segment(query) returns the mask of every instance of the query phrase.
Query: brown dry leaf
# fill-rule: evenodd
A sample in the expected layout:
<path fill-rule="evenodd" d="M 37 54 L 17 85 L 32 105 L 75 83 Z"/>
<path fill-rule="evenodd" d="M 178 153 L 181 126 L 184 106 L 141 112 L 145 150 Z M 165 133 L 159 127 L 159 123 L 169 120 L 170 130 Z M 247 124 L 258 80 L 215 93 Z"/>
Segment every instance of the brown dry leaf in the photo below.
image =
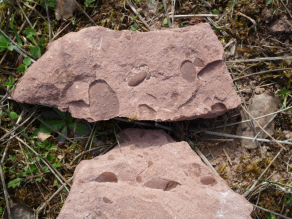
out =
<path fill-rule="evenodd" d="M 56 0 L 55 12 L 56 20 L 65 19 L 66 19 L 70 18 L 73 13 L 76 9 L 76 2 L 75 4 L 74 0 Z"/>
<path fill-rule="evenodd" d="M 280 97 L 273 95 L 275 94 L 269 91 L 268 91 L 264 93 L 261 93 L 263 94 L 253 96 L 250 101 L 251 101 L 251 105 L 249 105 L 248 110 L 251 115 L 255 118 L 277 111 L 279 105 L 281 100 Z M 243 123 L 238 126 L 236 134 L 240 136 L 251 137 L 255 137 L 254 129 L 253 128 L 251 124 L 247 122 L 248 123 Z M 257 147 L 257 143 L 250 140 L 242 139 L 241 142 L 242 147 L 249 149 L 256 149 Z M 257 120 L 261 127 L 264 127 L 273 116 L 274 115 L 272 115 Z M 267 127 L 265 130 L 271 135 L 275 134 L 274 133 L 274 121 L 272 121 Z M 241 112 L 241 116 L 242 120 L 247 120 L 249 119 L 247 114 L 242 110 Z M 259 134 L 258 138 L 267 138 L 268 136 L 263 132 L 260 133 L 262 134 Z M 257 134 L 261 129 L 256 123 L 254 123 L 256 130 Z"/>
<path fill-rule="evenodd" d="M 46 133 L 41 132 L 40 130 L 37 135 L 38 139 L 42 142 L 49 138 L 50 136 L 51 138 L 51 135 Z"/>

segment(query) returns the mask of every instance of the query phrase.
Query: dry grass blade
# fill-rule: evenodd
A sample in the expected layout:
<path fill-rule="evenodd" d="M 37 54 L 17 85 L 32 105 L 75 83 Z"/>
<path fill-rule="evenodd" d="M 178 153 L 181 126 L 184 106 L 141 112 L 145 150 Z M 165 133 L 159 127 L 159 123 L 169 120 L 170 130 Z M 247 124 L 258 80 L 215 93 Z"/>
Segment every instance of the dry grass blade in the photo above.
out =
<path fill-rule="evenodd" d="M 166 3 L 166 0 L 162 0 L 163 2 L 163 4 L 164 8 L 168 23 L 169 28 L 171 29 L 171 24 L 168 11 Z"/>
<path fill-rule="evenodd" d="M 236 60 L 226 61 L 226 63 L 236 63 L 251 62 L 269 61 L 281 60 L 288 59 L 286 60 L 292 59 L 292 56 L 285 56 L 281 57 L 268 57 L 262 58 L 248 59 L 244 59 Z"/>
<path fill-rule="evenodd" d="M 216 132 L 208 131 L 199 131 L 202 133 L 206 133 L 206 134 L 219 136 L 233 138 L 241 139 L 245 139 L 253 141 L 255 139 L 251 137 L 238 136 L 240 135 L 225 134 Z M 266 142 L 272 143 L 272 142 L 285 144 L 290 145 L 292 145 L 292 143 L 291 143 L 287 141 L 270 140 L 266 139 L 261 139 L 257 138 L 257 141 Z M 195 132 L 198 133 L 200 132 Z"/>
<path fill-rule="evenodd" d="M 0 173 L 2 185 L 4 193 L 4 194 L 6 205 L 7 210 L 8 214 L 8 218 L 11 219 L 12 219 L 11 214 L 10 208 L 10 204 L 8 198 L 8 193 L 5 182 L 3 171 L 2 166 L 2 161 L 0 164 Z"/>
<path fill-rule="evenodd" d="M 257 31 L 256 25 L 257 25 L 255 20 L 251 18 L 240 12 L 238 12 L 237 15 L 240 15 L 248 19 L 253 23 L 253 28 L 254 26 L 256 33 Z"/>
<path fill-rule="evenodd" d="M 9 139 L 7 142 L 7 144 L 2 157 L 1 162 L 2 163 L 3 163 L 6 156 L 8 150 L 8 146 L 9 146 L 11 141 L 13 137 L 11 135 Z M 17 125 L 22 119 L 24 111 L 22 111 L 16 123 L 16 126 L 13 127 L 15 128 L 11 129 L 13 130 L 8 133 L 10 134 L 12 134 L 13 135 L 16 129 L 15 127 L 17 126 Z M 3 135 L 5 136 L 9 136 L 7 135 L 6 135 L 7 133 Z"/>
<path fill-rule="evenodd" d="M 38 218 L 38 215 L 42 210 L 48 203 L 49 202 L 60 192 L 64 189 L 64 185 L 62 185 L 44 204 L 40 207 L 38 209 L 36 212 L 36 219 Z M 72 177 L 67 181 L 70 182 L 73 180 L 73 177 Z"/>
<path fill-rule="evenodd" d="M 191 147 L 195 147 L 194 148 L 196 152 L 201 158 L 209 168 L 215 172 L 215 173 L 219 175 L 216 170 L 215 170 L 211 164 L 208 160 L 203 154 L 195 145 L 189 138 L 188 141 L 188 142 Z"/>
<path fill-rule="evenodd" d="M 210 14 L 197 14 L 193 15 L 195 14 L 185 15 L 174 15 L 171 13 L 168 14 L 173 16 L 171 17 L 178 18 L 193 17 L 218 17 L 218 15 Z"/>
<path fill-rule="evenodd" d="M 32 177 L 38 188 L 44 200 L 46 201 L 46 199 L 42 191 L 41 190 L 41 189 L 37 181 L 36 180 L 32 170 L 28 161 L 25 153 L 22 146 L 21 146 L 20 142 L 18 142 L 19 146 L 21 149 L 23 156 L 28 167 L 32 175 Z"/>
<path fill-rule="evenodd" d="M 87 14 L 76 0 L 74 0 L 74 1 L 79 9 L 85 14 L 92 23 L 96 26 L 98 26 L 92 18 Z"/>
<path fill-rule="evenodd" d="M 292 219 L 291 217 L 287 217 L 283 215 L 277 213 L 264 208 L 260 207 L 256 205 L 252 204 L 254 207 L 262 210 L 268 212 L 277 216 L 280 216 L 281 218 L 288 219 Z"/>
<path fill-rule="evenodd" d="M 152 29 L 143 18 L 137 11 L 130 1 L 128 0 L 127 1 L 127 2 L 130 7 L 135 14 L 136 15 L 138 15 L 138 17 L 145 26 L 151 31 L 154 31 Z"/>
<path fill-rule="evenodd" d="M 49 33 L 49 39 L 51 42 L 52 33 L 50 21 L 48 8 L 47 1 L 48 0 L 44 0 L 46 10 L 47 18 Z"/>
<path fill-rule="evenodd" d="M 15 51 L 16 51 L 21 55 L 24 57 L 30 56 L 28 57 L 30 57 L 32 62 L 35 62 L 34 58 L 33 60 L 34 57 L 30 54 L 24 50 L 13 40 L 4 32 L 0 29 L 1 34 L 3 34 L 15 47 L 14 46 Z"/>
<path fill-rule="evenodd" d="M 292 68 L 283 68 L 281 69 L 276 69 L 264 71 L 254 73 L 247 75 L 237 78 L 236 78 L 232 81 L 235 81 L 248 77 L 261 74 L 272 72 L 283 71 L 292 70 Z"/>
<path fill-rule="evenodd" d="M 10 50 L 6 50 L 0 61 L 0 64 L 1 66 L 6 57 L 9 51 Z M 20 34 L 20 33 L 26 25 L 27 21 L 25 21 L 21 26 L 19 30 L 18 29 L 18 34 Z M 37 4 L 36 2 L 34 6 L 33 6 L 31 11 L 27 17 L 29 18 L 37 5 Z M 16 37 L 15 35 L 13 38 L 13 42 L 16 38 Z"/>
<path fill-rule="evenodd" d="M 32 148 L 21 139 L 18 137 L 16 137 L 17 140 L 24 145 L 30 150 L 37 156 L 41 158 L 40 159 L 50 170 L 55 176 L 59 182 L 63 185 L 64 185 L 65 189 L 69 192 L 69 190 L 66 186 L 65 184 L 59 177 L 56 173 L 51 166 L 50 164 L 49 166 L 49 162 L 39 156 L 39 154 Z M 70 186 L 71 186 L 66 179 L 65 182 Z"/>
<path fill-rule="evenodd" d="M 36 110 L 35 110 L 26 118 L 28 119 L 24 120 L 21 124 L 18 124 L 21 119 L 20 120 L 18 119 L 16 123 L 18 125 L 12 128 L 14 129 L 12 129 L 8 132 L 3 135 L 0 139 L 0 141 L 1 141 L 8 136 L 12 134 L 13 136 L 13 134 L 16 130 L 22 126 L 31 119 L 31 117 L 35 114 Z M 24 111 L 22 111 L 21 115 L 22 115 Z M 20 116 L 19 118 L 21 118 Z"/>
<path fill-rule="evenodd" d="M 174 28 L 174 20 L 175 8 L 176 0 L 171 0 L 172 4 L 172 12 L 171 10 L 172 16 L 172 28 Z"/>
<path fill-rule="evenodd" d="M 256 120 L 272 115 L 277 114 L 281 112 L 285 111 L 292 108 L 292 106 L 291 106 L 289 107 L 288 107 L 284 109 L 279 110 L 273 113 L 267 114 L 260 117 L 254 118 Z M 216 126 L 215 129 L 220 128 L 222 128 L 226 126 L 226 127 L 229 126 L 237 125 L 243 123 L 252 121 L 251 120 L 251 119 L 249 120 L 245 120 L 238 122 L 228 124 L 220 126 Z"/>

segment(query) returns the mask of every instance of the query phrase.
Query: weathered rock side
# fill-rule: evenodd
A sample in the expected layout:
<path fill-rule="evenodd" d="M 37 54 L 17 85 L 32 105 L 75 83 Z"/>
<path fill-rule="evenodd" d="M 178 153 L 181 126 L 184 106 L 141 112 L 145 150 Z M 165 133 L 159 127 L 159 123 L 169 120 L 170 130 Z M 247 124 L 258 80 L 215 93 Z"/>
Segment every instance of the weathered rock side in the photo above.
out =
<path fill-rule="evenodd" d="M 270 91 L 266 91 L 266 92 L 259 95 L 254 95 L 250 100 L 250 104 L 247 109 L 254 119 L 255 118 L 272 113 L 277 111 L 281 101 L 281 98 Z M 253 137 L 262 130 L 255 122 L 253 127 L 252 124 L 247 122 L 245 123 L 241 123 L 237 128 L 237 135 L 245 137 Z M 245 139 L 241 139 L 241 146 L 248 149 L 254 149 L 258 148 L 256 141 L 252 141 Z M 274 115 L 271 115 L 257 120 L 257 122 L 262 128 L 271 120 Z M 274 135 L 274 129 L 275 123 L 273 119 L 265 129 L 270 136 Z M 247 113 L 243 110 L 241 110 L 241 117 L 242 121 L 250 119 Z M 258 136 L 258 138 L 266 138 L 269 136 L 265 132 L 261 132 Z"/>
<path fill-rule="evenodd" d="M 189 146 L 186 142 L 175 143 L 163 130 L 126 129 L 119 134 L 119 138 L 122 143 L 121 150 L 117 147 L 106 154 L 90 160 L 84 160 L 77 167 L 74 174 L 74 181 L 69 195 L 57 219 L 110 218 L 157 218 L 161 219 L 178 218 L 196 218 L 213 219 L 218 218 L 235 219 L 248 219 L 253 208 L 251 204 L 240 195 L 232 191 L 223 179 L 209 169 Z"/>
<path fill-rule="evenodd" d="M 92 27 L 84 29 L 76 33 L 70 33 L 59 39 L 49 44 L 47 52 L 35 63 L 30 67 L 16 88 L 12 96 L 16 101 L 30 103 L 40 103 L 56 106 L 63 111 L 69 110 L 75 118 L 84 118 L 91 122 L 101 120 L 105 120 L 115 117 L 130 117 L 135 116 L 140 120 L 173 121 L 201 118 L 210 118 L 215 117 L 239 105 L 240 101 L 233 87 L 233 83 L 226 68 L 223 47 L 208 24 L 200 24 L 195 26 L 177 29 L 142 33 L 129 31 L 115 31 L 100 27 Z"/>

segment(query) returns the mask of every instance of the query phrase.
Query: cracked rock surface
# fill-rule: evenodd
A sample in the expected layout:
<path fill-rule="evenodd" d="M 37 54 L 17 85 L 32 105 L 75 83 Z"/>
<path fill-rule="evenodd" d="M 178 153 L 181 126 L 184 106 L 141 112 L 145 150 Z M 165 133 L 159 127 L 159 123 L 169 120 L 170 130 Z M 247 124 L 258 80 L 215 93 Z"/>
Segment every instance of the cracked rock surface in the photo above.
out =
<path fill-rule="evenodd" d="M 188 120 L 199 118 L 210 118 L 215 117 L 239 105 L 240 101 L 233 87 L 233 83 L 226 68 L 223 48 L 209 24 L 200 24 L 195 26 L 170 30 L 148 32 L 116 31 L 100 27 L 89 27 L 75 33 L 70 33 L 59 39 L 49 44 L 46 53 L 35 63 L 29 69 L 15 89 L 12 96 L 16 101 L 34 104 L 38 103 L 47 104 L 58 107 L 62 111 L 70 111 L 73 117 L 86 119 L 90 122 L 109 119 L 115 117 L 135 117 L 139 120 L 171 121 Z"/>
<path fill-rule="evenodd" d="M 191 219 L 196 218 L 206 218 L 251 219 L 250 214 L 253 209 L 252 205 L 242 196 L 232 191 L 224 180 L 217 174 L 204 165 L 200 158 L 190 147 L 187 142 L 174 142 L 171 137 L 161 130 L 127 129 L 118 134 L 121 144 L 121 152 L 118 146 L 106 154 L 97 157 L 91 160 L 84 160 L 75 168 L 73 185 L 69 195 L 57 219 L 112 218 L 158 218 L 162 219 L 177 218 Z"/>

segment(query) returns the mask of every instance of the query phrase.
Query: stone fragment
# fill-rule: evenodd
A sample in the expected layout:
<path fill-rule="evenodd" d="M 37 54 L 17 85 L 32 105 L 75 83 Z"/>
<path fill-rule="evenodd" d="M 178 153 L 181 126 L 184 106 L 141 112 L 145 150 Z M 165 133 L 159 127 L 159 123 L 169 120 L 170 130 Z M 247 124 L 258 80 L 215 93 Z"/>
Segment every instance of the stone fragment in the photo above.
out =
<path fill-rule="evenodd" d="M 270 27 L 270 31 L 274 33 L 292 33 L 292 22 L 286 17 L 288 16 L 283 16 L 279 19 L 278 19 L 272 23 Z"/>
<path fill-rule="evenodd" d="M 251 98 L 250 103 L 251 103 L 248 107 L 249 113 L 255 118 L 260 117 L 264 115 L 272 113 L 278 110 L 279 105 L 281 100 L 281 98 L 277 96 L 271 91 L 267 91 L 259 95 L 255 95 Z M 238 126 L 236 134 L 240 136 L 249 137 L 255 137 L 254 129 L 251 123 L 245 122 L 247 123 L 242 123 Z M 242 139 L 241 142 L 242 147 L 249 149 L 255 149 L 258 147 L 255 141 L 254 142 L 250 140 Z M 269 122 L 273 115 L 271 115 L 257 120 L 261 127 L 263 127 Z M 274 135 L 274 121 L 272 121 L 265 129 L 270 135 Z M 248 115 L 242 109 L 241 114 L 241 119 L 246 120 L 250 119 Z M 262 131 L 257 138 L 266 138 L 269 136 Z M 257 133 L 261 131 L 261 129 L 255 122 L 254 125 Z"/>
<path fill-rule="evenodd" d="M 162 219 L 177 218 L 191 219 L 196 218 L 213 218 L 248 219 L 253 209 L 252 205 L 242 196 L 232 191 L 227 184 L 219 175 L 208 168 L 186 142 L 174 142 L 171 137 L 161 130 L 125 129 L 118 136 L 121 143 L 121 152 L 118 146 L 106 154 L 90 160 L 83 160 L 77 167 L 74 174 L 74 182 L 68 197 L 57 219 L 110 218 L 158 218 Z M 114 180 L 97 180 L 101 178 Z"/>
<path fill-rule="evenodd" d="M 228 110 L 238 106 L 240 101 L 233 87 L 233 83 L 226 67 L 223 47 L 208 24 L 199 24 L 199 25 L 176 29 L 143 33 L 130 31 L 115 31 L 100 27 L 85 28 L 76 33 L 70 33 L 48 45 L 47 52 L 35 63 L 30 67 L 17 86 L 12 96 L 16 101 L 34 104 L 36 103 L 47 104 L 58 107 L 62 111 L 70 111 L 73 117 L 86 119 L 90 122 L 109 119 L 115 117 L 130 117 L 135 116 L 139 120 L 173 121 L 188 120 L 199 118 L 211 118 L 222 114 Z"/>
<path fill-rule="evenodd" d="M 22 203 L 12 203 L 10 204 L 10 208 L 11 218 L 14 219 L 35 219 L 35 214 L 34 210 L 29 207 L 26 205 Z M 7 208 L 6 207 L 3 215 L 3 219 L 9 219 Z"/>
<path fill-rule="evenodd" d="M 65 19 L 66 19 L 70 18 L 73 14 L 73 13 L 76 9 L 76 2 L 75 4 L 74 0 L 56 0 L 56 4 L 54 10 L 55 10 L 55 14 L 56 20 Z"/>

